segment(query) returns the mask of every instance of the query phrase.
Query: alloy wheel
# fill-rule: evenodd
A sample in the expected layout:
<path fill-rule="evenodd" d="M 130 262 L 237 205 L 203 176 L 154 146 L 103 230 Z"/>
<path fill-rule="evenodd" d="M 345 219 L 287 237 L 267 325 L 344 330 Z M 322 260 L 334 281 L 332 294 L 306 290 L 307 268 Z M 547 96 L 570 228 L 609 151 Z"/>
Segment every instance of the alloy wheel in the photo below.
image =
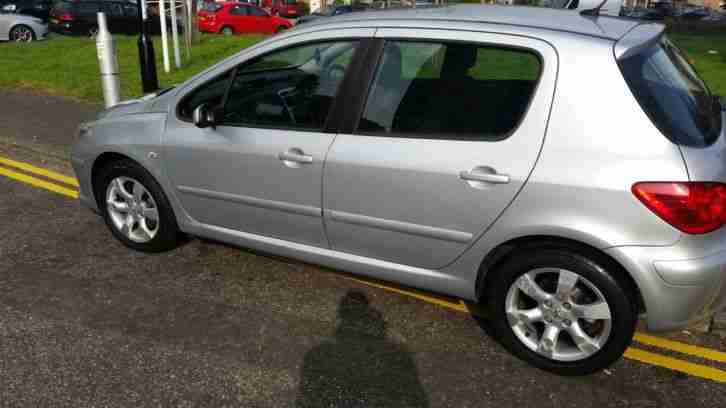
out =
<path fill-rule="evenodd" d="M 526 272 L 514 281 L 507 292 L 505 303 L 505 309 L 508 323 L 515 336 L 529 349 L 547 358 L 558 361 L 569 362 L 584 360 L 598 352 L 607 342 L 610 336 L 612 327 L 612 316 L 610 307 L 600 290 L 586 278 L 574 272 L 559 268 L 540 268 Z"/>
<path fill-rule="evenodd" d="M 24 26 L 20 26 L 13 29 L 11 33 L 11 40 L 17 42 L 33 42 L 33 34 L 32 30 Z"/>
<path fill-rule="evenodd" d="M 144 243 L 151 241 L 157 235 L 159 228 L 159 211 L 155 201 L 147 189 L 138 181 L 128 177 L 117 177 L 110 182 L 107 188 L 106 195 L 107 210 L 113 225 L 116 229 L 133 242 Z"/>

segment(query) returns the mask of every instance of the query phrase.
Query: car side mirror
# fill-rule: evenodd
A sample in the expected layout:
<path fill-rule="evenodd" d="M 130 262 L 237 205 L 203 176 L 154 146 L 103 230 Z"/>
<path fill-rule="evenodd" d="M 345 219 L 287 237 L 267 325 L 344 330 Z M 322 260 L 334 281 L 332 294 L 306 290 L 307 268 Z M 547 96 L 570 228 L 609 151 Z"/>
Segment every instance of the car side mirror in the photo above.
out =
<path fill-rule="evenodd" d="M 195 126 L 199 128 L 203 128 L 210 127 L 214 128 L 216 124 L 216 117 L 218 113 L 216 109 L 209 108 L 208 104 L 201 104 L 194 109 L 192 116 L 192 120 Z"/>

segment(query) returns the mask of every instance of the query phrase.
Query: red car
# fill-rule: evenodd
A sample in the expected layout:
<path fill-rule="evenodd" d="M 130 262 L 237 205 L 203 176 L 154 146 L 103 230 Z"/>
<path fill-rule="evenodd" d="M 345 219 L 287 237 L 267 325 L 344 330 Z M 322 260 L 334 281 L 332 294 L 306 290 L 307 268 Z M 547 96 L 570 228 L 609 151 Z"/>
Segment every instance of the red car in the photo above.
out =
<path fill-rule="evenodd" d="M 272 14 L 277 15 L 288 18 L 297 18 L 301 16 L 300 10 L 297 3 L 297 0 L 272 0 L 271 10 Z"/>
<path fill-rule="evenodd" d="M 198 26 L 200 31 L 210 33 L 222 33 L 228 35 L 240 33 L 262 33 L 267 34 L 276 33 L 292 27 L 292 24 L 286 19 L 271 15 L 262 8 L 247 3 L 233 2 L 225 2 L 221 3 L 205 3 L 203 9 L 198 12 Z"/>

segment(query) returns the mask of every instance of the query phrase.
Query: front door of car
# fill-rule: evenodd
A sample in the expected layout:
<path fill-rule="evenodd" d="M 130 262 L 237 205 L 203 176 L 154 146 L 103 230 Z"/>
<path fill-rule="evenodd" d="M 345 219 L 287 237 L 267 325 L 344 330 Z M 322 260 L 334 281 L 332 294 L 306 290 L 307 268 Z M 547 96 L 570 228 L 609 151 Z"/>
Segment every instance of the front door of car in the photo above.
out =
<path fill-rule="evenodd" d="M 351 67 L 350 58 L 361 42 L 355 37 L 372 36 L 372 31 L 356 29 L 333 33 L 310 34 L 297 39 L 296 43 L 281 49 L 279 40 L 256 52 L 256 56 L 235 66 L 229 65 L 197 82 L 189 92 L 183 91 L 176 113 L 171 112 L 164 142 L 164 154 L 166 169 L 183 207 L 190 216 L 199 223 L 322 247 L 328 247 L 322 221 L 322 174 L 324 161 L 335 134 L 326 128 L 327 117 L 344 74 Z M 216 114 L 216 126 L 200 129 L 191 122 L 192 113 L 201 103 L 209 107 L 223 106 Z"/>
<path fill-rule="evenodd" d="M 377 31 L 380 62 L 365 84 L 372 83 L 366 97 L 348 103 L 360 112 L 337 137 L 328 155 L 324 175 L 324 201 L 326 230 L 333 249 L 386 261 L 428 269 L 444 268 L 472 245 L 509 205 L 523 186 L 533 168 L 543 141 L 555 84 L 557 60 L 554 50 L 542 41 L 519 37 L 461 31 L 382 29 Z"/>
<path fill-rule="evenodd" d="M 248 16 L 247 18 L 249 22 L 252 32 L 259 33 L 268 34 L 273 33 L 276 27 L 273 27 L 273 20 L 269 14 L 265 11 L 259 8 L 252 6 L 244 6 L 247 10 Z"/>

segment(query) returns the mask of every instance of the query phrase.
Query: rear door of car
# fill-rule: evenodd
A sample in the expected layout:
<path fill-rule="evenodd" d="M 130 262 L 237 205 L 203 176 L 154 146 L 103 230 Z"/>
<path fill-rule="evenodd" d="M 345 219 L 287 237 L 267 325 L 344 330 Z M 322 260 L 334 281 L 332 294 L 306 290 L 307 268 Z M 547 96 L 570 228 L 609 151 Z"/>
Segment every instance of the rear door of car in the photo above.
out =
<path fill-rule="evenodd" d="M 367 59 L 378 66 L 361 75 L 359 93 L 348 101 L 348 109 L 342 117 L 341 130 L 328 154 L 324 171 L 324 219 L 331 246 L 335 250 L 416 267 L 434 269 L 448 265 L 473 244 L 510 204 L 525 183 L 537 159 L 544 137 L 556 80 L 557 60 L 555 50 L 543 41 L 524 37 L 462 31 L 389 28 L 377 30 L 379 49 Z"/>

